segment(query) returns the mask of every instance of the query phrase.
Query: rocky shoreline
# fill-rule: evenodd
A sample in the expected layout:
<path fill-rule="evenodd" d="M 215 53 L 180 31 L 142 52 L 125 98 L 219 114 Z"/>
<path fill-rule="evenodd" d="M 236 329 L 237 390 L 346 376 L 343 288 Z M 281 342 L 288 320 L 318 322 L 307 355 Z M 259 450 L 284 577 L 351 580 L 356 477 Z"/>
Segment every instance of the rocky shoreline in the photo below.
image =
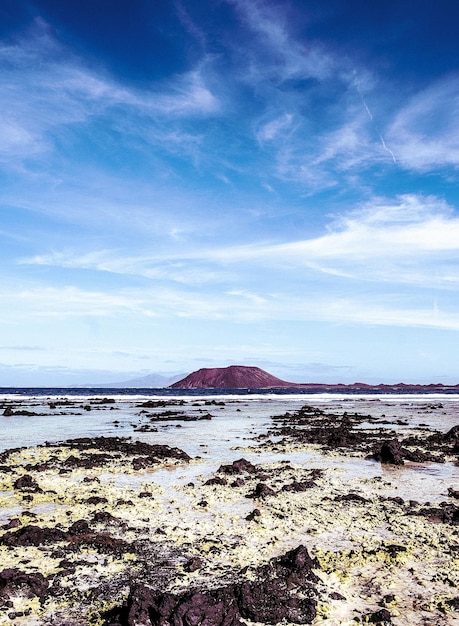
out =
<path fill-rule="evenodd" d="M 12 449 L 0 454 L 0 511 L 8 511 L 8 519 L 0 529 L 0 624 L 134 626 L 233 626 L 237 624 L 298 624 L 351 625 L 356 623 L 453 626 L 459 622 L 459 514 L 457 486 L 453 485 L 437 504 L 389 496 L 387 481 L 379 476 L 344 480 L 339 469 L 294 463 L 284 459 L 268 463 L 255 463 L 243 458 L 221 465 L 214 473 L 198 476 L 202 461 L 175 447 L 151 444 L 124 437 L 89 437 L 38 446 Z M 372 423 L 368 415 L 337 413 L 306 405 L 296 412 L 273 417 L 272 426 L 251 450 L 289 453 L 311 448 L 326 454 L 377 458 L 400 471 L 415 458 L 438 463 L 457 462 L 459 426 L 445 433 L 429 431 L 399 433 Z M 157 470 L 195 466 L 198 479 L 166 489 L 154 481 Z M 167 404 L 155 408 L 153 419 L 166 419 Z"/>

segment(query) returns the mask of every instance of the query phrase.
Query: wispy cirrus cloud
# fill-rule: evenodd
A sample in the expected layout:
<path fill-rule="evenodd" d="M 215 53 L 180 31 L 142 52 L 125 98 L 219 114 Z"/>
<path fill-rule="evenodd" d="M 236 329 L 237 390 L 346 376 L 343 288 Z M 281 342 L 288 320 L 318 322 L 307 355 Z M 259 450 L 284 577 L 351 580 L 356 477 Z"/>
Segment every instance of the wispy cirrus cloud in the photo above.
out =
<path fill-rule="evenodd" d="M 35 25 L 28 37 L 15 43 L 0 46 L 0 68 L 4 88 L 0 94 L 2 142 L 0 152 L 5 158 L 18 157 L 27 157 L 52 149 L 52 135 L 61 127 L 79 123 L 90 124 L 94 117 L 105 115 L 109 109 L 121 120 L 124 115 L 115 112 L 117 108 L 141 117 L 162 116 L 179 118 L 183 116 L 203 116 L 217 113 L 220 106 L 218 98 L 206 84 L 204 67 L 205 59 L 190 71 L 152 86 L 150 90 L 137 90 L 121 85 L 100 71 L 86 67 L 82 62 L 54 40 L 43 20 L 36 20 Z"/>
<path fill-rule="evenodd" d="M 47 266 L 63 268 L 104 272 L 126 276 L 134 276 L 141 277 L 156 281 L 167 281 L 197 286 L 216 282 L 231 281 L 232 274 L 230 270 L 219 268 L 208 263 L 205 259 L 201 262 L 199 258 L 187 255 L 188 254 L 171 256 L 167 253 L 152 255 L 145 254 L 135 255 L 118 250 L 107 249 L 84 253 L 72 251 L 61 251 L 20 259 L 18 264 L 23 265 Z"/>
<path fill-rule="evenodd" d="M 296 40 L 291 33 L 291 27 L 284 12 L 275 5 L 254 1 L 228 0 L 229 4 L 235 7 L 242 24 L 256 37 L 256 41 L 248 42 L 248 48 L 250 52 L 250 63 L 245 67 L 249 70 L 248 77 L 259 82 L 263 79 L 282 81 L 298 78 L 308 78 L 325 79 L 336 73 L 337 59 L 328 53 L 323 47 L 311 42 L 307 45 Z"/>
<path fill-rule="evenodd" d="M 46 318 L 54 318 L 59 319 L 85 317 L 110 317 L 125 314 L 137 314 L 149 317 L 153 317 L 157 314 L 146 298 L 139 292 L 134 294 L 129 290 L 124 290 L 124 293 L 110 293 L 106 291 L 100 291 L 84 289 L 73 286 L 57 287 L 44 286 L 40 287 L 33 287 L 22 289 L 0 291 L 1 297 L 8 297 L 10 301 L 10 311 L 14 311 L 15 319 Z"/>
<path fill-rule="evenodd" d="M 281 7 L 262 2 L 229 0 L 234 7 L 244 28 L 250 33 L 234 79 L 247 84 L 256 94 L 261 113 L 253 122 L 254 134 L 264 155 L 270 155 L 268 170 L 263 160 L 264 172 L 275 180 L 298 183 L 311 195 L 319 190 L 331 188 L 343 182 L 343 173 L 353 172 L 360 178 L 363 171 L 378 165 L 386 166 L 394 163 L 394 155 L 388 142 L 378 128 L 378 116 L 376 112 L 371 113 L 365 99 L 370 94 L 377 103 L 383 102 L 384 85 L 380 85 L 369 69 L 361 65 L 358 59 L 349 57 L 315 40 L 305 43 L 304 38 L 298 38 L 294 28 Z"/>
<path fill-rule="evenodd" d="M 428 287 L 454 288 L 459 283 L 459 219 L 453 209 L 445 201 L 433 196 L 403 195 L 392 201 L 376 198 L 359 208 L 334 218 L 328 225 L 324 235 L 274 244 L 258 242 L 242 246 L 199 246 L 132 255 L 119 250 L 94 251 L 83 253 L 76 251 L 61 251 L 22 259 L 19 263 L 95 270 L 142 277 L 153 280 L 170 281 L 189 285 L 226 284 L 230 290 L 238 288 L 233 285 L 262 279 L 268 291 L 274 277 L 293 272 L 300 278 L 307 271 L 309 276 L 327 274 L 347 279 L 396 285 L 404 283 Z"/>
<path fill-rule="evenodd" d="M 157 289 L 123 289 L 115 294 L 66 287 L 54 288 L 32 289 L 9 293 L 10 307 L 17 320 L 38 319 L 53 319 L 57 321 L 97 318 L 112 318 L 127 315 L 132 320 L 146 318 L 182 319 L 252 323 L 267 321 L 304 321 L 327 322 L 335 324 L 357 324 L 367 326 L 392 326 L 418 328 L 422 327 L 455 330 L 459 330 L 459 312 L 449 306 L 441 307 L 435 300 L 427 301 L 417 300 L 412 302 L 406 297 L 373 296 L 370 301 L 366 295 L 334 296 L 310 289 L 306 295 L 291 296 L 280 291 L 267 293 L 261 289 L 256 293 L 245 290 L 211 290 L 204 295 L 198 290 L 165 288 Z"/>
<path fill-rule="evenodd" d="M 261 142 L 273 141 L 289 132 L 292 128 L 293 118 L 292 114 L 284 113 L 284 114 L 270 121 L 264 123 L 257 132 L 257 139 Z"/>
<path fill-rule="evenodd" d="M 459 261 L 459 219 L 452 208 L 439 198 L 405 195 L 399 197 L 395 203 L 377 198 L 360 209 L 348 213 L 334 220 L 328 227 L 328 233 L 315 238 L 293 241 L 287 243 L 271 245 L 253 245 L 222 250 L 216 253 L 216 257 L 229 262 L 260 261 L 272 267 L 281 264 L 290 269 L 305 267 L 350 278 L 359 278 L 366 281 L 409 282 L 444 285 L 457 284 L 457 272 Z"/>
<path fill-rule="evenodd" d="M 37 351 L 42 352 L 47 350 L 47 348 L 40 346 L 18 345 L 5 345 L 0 347 L 0 351 L 27 352 L 35 352 Z"/>
<path fill-rule="evenodd" d="M 386 135 L 397 158 L 404 167 L 417 171 L 424 172 L 450 166 L 457 169 L 459 165 L 459 76 L 451 75 L 437 81 L 422 91 L 415 94 L 408 103 L 401 107 L 395 118 L 389 126 Z"/>

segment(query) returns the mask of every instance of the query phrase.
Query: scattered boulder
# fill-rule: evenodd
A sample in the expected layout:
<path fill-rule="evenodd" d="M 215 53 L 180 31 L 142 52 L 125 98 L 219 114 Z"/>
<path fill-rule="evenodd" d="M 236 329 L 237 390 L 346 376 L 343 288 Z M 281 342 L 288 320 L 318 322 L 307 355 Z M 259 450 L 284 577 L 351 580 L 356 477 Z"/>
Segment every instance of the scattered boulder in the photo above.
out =
<path fill-rule="evenodd" d="M 261 517 L 261 513 L 259 509 L 255 509 L 249 513 L 246 517 L 245 519 L 248 521 L 253 521 L 257 518 Z"/>
<path fill-rule="evenodd" d="M 57 528 L 53 528 L 41 527 L 33 525 L 27 525 L 14 532 L 6 532 L 0 539 L 0 544 L 10 546 L 39 546 L 44 544 L 53 543 L 66 540 L 67 534 L 63 531 Z"/>
<path fill-rule="evenodd" d="M 443 440 L 445 443 L 452 444 L 453 448 L 453 452 L 459 452 L 459 425 L 456 425 L 449 430 L 443 437 Z"/>
<path fill-rule="evenodd" d="M 206 485 L 227 485 L 227 481 L 225 478 L 219 477 L 215 477 L 208 480 L 203 484 Z"/>
<path fill-rule="evenodd" d="M 453 504 L 441 503 L 439 507 L 432 507 L 428 506 L 421 509 L 415 513 L 424 517 L 432 523 L 445 523 L 455 525 L 459 525 L 459 507 Z"/>
<path fill-rule="evenodd" d="M 404 464 L 402 447 L 397 438 L 392 440 L 382 442 L 381 449 L 379 455 L 379 459 L 383 464 L 402 465 Z"/>
<path fill-rule="evenodd" d="M 119 518 L 117 518 L 107 511 L 98 511 L 93 515 L 92 520 L 97 523 L 102 523 L 117 522 Z"/>
<path fill-rule="evenodd" d="M 383 625 L 388 625 L 392 624 L 390 612 L 386 609 L 380 609 L 378 611 L 364 615 L 363 618 L 364 623 L 378 624 Z"/>
<path fill-rule="evenodd" d="M 269 496 L 275 495 L 275 491 L 269 487 L 266 483 L 258 483 L 256 486 L 254 492 L 248 497 L 255 498 L 263 498 Z"/>
<path fill-rule="evenodd" d="M 334 500 L 337 501 L 343 501 L 361 503 L 366 503 L 370 501 L 366 498 L 358 494 L 354 493 L 347 493 L 349 494 L 345 494 L 337 496 L 336 496 Z"/>
<path fill-rule="evenodd" d="M 104 504 L 108 502 L 107 498 L 99 496 L 92 496 L 85 500 L 87 504 L 94 505 Z"/>
<path fill-rule="evenodd" d="M 13 484 L 14 488 L 22 491 L 33 492 L 42 492 L 38 484 L 32 476 L 28 474 L 25 474 L 17 479 Z"/>
<path fill-rule="evenodd" d="M 305 481 L 292 481 L 291 483 L 287 484 L 282 487 L 282 491 L 293 492 L 303 492 L 316 486 L 316 483 L 312 480 L 307 480 Z"/>
<path fill-rule="evenodd" d="M 252 474 L 256 472 L 256 467 L 246 459 L 242 458 L 230 464 L 226 465 L 221 465 L 217 472 L 219 472 L 231 475 L 237 474 L 250 473 Z"/>
<path fill-rule="evenodd" d="M 184 566 L 184 570 L 191 573 L 198 570 L 202 568 L 203 564 L 202 560 L 198 557 L 193 557 L 186 562 Z"/>
<path fill-rule="evenodd" d="M 24 596 L 30 598 L 37 596 L 42 600 L 47 592 L 49 584 L 46 578 L 40 573 L 27 573 L 15 568 L 9 568 L 0 572 L 0 597 L 5 598 L 18 595 Z"/>
<path fill-rule="evenodd" d="M 81 519 L 76 521 L 71 525 L 69 529 L 69 533 L 73 535 L 80 535 L 89 533 L 90 531 L 89 525 L 87 521 L 83 519 Z"/>

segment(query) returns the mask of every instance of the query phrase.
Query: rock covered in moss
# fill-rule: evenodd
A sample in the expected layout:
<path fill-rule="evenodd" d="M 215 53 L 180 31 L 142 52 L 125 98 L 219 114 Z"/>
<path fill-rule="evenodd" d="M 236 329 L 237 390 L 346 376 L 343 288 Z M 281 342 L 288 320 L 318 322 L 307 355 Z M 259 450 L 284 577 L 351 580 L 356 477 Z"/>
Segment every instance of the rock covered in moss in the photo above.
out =
<path fill-rule="evenodd" d="M 161 592 L 145 584 L 138 585 L 131 591 L 126 608 L 113 611 L 111 622 L 128 626 L 141 625 L 162 626 L 196 626 L 202 624 L 209 626 L 238 626 L 243 624 L 242 619 L 246 619 L 267 624 L 276 624 L 284 620 L 297 624 L 305 624 L 312 623 L 316 616 L 315 584 L 319 580 L 311 569 L 317 565 L 303 545 L 280 557 L 273 559 L 266 565 L 256 568 L 253 577 L 224 586 L 208 589 L 191 589 L 181 593 Z"/>
<path fill-rule="evenodd" d="M 27 573 L 17 568 L 8 568 L 0 571 L 0 597 L 5 598 L 18 595 L 30 598 L 37 596 L 42 599 L 46 595 L 49 584 L 46 578 L 40 573 Z"/>

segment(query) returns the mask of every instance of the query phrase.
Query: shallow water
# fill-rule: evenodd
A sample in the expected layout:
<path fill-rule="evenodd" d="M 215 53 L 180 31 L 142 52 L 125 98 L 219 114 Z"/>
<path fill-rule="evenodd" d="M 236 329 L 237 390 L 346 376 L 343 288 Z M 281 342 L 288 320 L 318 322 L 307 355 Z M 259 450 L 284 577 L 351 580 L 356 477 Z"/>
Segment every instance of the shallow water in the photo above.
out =
<path fill-rule="evenodd" d="M 340 472 L 340 480 L 358 481 L 361 492 L 374 490 L 375 484 L 386 495 L 421 501 L 441 502 L 448 499 L 447 488 L 459 486 L 459 465 L 451 463 L 439 464 L 406 464 L 402 467 L 388 467 L 372 461 L 337 455 L 324 455 L 317 451 L 287 453 L 243 452 L 237 448 L 257 446 L 256 437 L 267 432 L 272 425 L 271 417 L 294 411 L 305 405 L 320 406 L 330 412 L 366 415 L 378 420 L 365 425 L 396 431 L 399 437 L 413 429 L 428 428 L 445 432 L 459 422 L 459 397 L 448 395 L 373 396 L 301 395 L 220 396 L 170 397 L 123 395 L 109 396 L 116 402 L 100 404 L 101 397 L 75 396 L 0 396 L 0 401 L 12 407 L 13 411 L 26 410 L 37 414 L 30 416 L 0 416 L 1 434 L 0 449 L 30 446 L 80 437 L 109 436 L 128 436 L 150 443 L 178 447 L 200 461 L 187 467 L 164 469 L 151 473 L 150 478 L 165 488 L 207 478 L 223 463 L 229 463 L 243 456 L 254 463 L 268 463 L 287 459 L 308 468 L 329 468 Z M 157 413 L 172 410 L 198 417 L 211 413 L 212 420 L 186 421 L 174 420 L 152 424 L 157 432 L 138 432 L 134 428 L 149 422 L 141 410 Z M 142 409 L 141 402 L 163 399 L 169 401 L 183 401 L 185 405 Z M 123 480 L 136 481 L 131 475 Z M 57 405 L 54 410 L 49 405 L 53 402 Z M 72 404 L 58 404 L 67 400 Z"/>

